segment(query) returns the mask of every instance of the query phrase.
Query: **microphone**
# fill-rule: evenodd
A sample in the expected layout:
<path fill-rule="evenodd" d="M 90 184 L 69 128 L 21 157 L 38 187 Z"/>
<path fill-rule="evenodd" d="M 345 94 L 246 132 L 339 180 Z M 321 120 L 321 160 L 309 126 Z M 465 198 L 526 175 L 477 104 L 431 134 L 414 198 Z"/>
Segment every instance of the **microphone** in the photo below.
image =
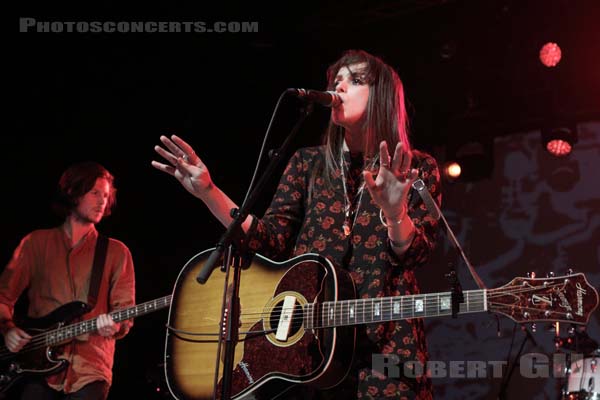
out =
<path fill-rule="evenodd" d="M 299 98 L 310 102 L 314 102 L 327 107 L 335 107 L 339 106 L 343 102 L 340 96 L 336 92 L 332 91 L 318 91 L 314 90 L 300 89 L 291 88 L 286 91 L 292 94 Z"/>

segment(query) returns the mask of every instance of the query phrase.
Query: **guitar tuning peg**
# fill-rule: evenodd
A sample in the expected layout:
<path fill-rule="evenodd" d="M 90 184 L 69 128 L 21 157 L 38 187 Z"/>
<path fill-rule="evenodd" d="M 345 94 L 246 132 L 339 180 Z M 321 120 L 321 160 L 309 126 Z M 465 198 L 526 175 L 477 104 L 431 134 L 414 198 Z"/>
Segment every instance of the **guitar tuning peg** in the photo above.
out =
<path fill-rule="evenodd" d="M 533 279 L 535 279 L 536 275 L 536 273 L 534 272 L 527 272 L 527 277 Z"/>
<path fill-rule="evenodd" d="M 548 272 L 546 277 L 549 278 L 553 278 L 555 275 L 556 274 L 552 271 Z"/>
<path fill-rule="evenodd" d="M 569 276 L 570 275 L 574 274 L 574 270 L 572 268 L 568 268 L 567 272 Z"/>

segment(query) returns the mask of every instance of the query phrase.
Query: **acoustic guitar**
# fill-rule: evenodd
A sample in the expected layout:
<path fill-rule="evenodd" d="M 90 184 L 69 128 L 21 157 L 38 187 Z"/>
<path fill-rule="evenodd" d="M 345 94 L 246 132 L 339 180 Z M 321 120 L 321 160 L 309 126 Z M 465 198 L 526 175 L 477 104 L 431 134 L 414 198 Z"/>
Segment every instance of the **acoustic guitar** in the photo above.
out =
<path fill-rule="evenodd" d="M 337 269 L 325 258 L 316 254 L 305 254 L 280 263 L 256 254 L 249 268 L 241 271 L 239 337 L 235 351 L 231 390 L 232 399 L 253 398 L 260 399 L 285 398 L 285 391 L 296 385 L 312 385 L 319 388 L 333 387 L 342 381 L 348 372 L 353 357 L 356 325 L 426 317 L 452 316 L 452 293 L 448 292 L 364 299 L 356 299 L 353 283 L 348 273 Z M 196 255 L 185 264 L 176 281 L 169 315 L 165 349 L 165 373 L 168 386 L 173 396 L 179 399 L 205 399 L 220 398 L 223 360 L 217 357 L 221 350 L 222 304 L 225 281 L 224 274 L 215 272 L 205 285 L 198 284 L 195 278 L 211 253 L 210 249 Z M 587 324 L 590 315 L 599 303 L 598 293 L 587 281 L 582 273 L 550 278 L 517 278 L 497 289 L 467 290 L 463 292 L 464 300 L 457 311 L 461 314 L 485 312 L 499 313 L 520 323 L 540 321 L 561 321 L 574 324 Z"/>

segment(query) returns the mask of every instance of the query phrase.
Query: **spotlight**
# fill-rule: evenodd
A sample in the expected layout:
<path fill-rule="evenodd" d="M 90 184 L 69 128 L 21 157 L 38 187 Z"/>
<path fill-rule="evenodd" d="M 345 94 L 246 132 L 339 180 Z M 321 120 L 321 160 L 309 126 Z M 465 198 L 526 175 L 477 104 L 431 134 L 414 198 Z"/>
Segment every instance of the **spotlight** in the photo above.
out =
<path fill-rule="evenodd" d="M 571 153 L 573 145 L 577 142 L 577 135 L 574 127 L 566 126 L 560 126 L 558 127 L 542 129 L 542 142 L 545 149 L 551 154 L 557 157 L 564 157 Z"/>
<path fill-rule="evenodd" d="M 450 179 L 454 180 L 460 177 L 462 170 L 462 169 L 459 163 L 455 161 L 451 161 L 451 162 L 445 164 L 443 172 L 445 176 L 449 178 Z"/>
<path fill-rule="evenodd" d="M 548 42 L 540 49 L 539 56 L 541 62 L 547 67 L 554 67 L 560 62 L 562 53 L 560 48 L 557 44 L 552 42 Z"/>

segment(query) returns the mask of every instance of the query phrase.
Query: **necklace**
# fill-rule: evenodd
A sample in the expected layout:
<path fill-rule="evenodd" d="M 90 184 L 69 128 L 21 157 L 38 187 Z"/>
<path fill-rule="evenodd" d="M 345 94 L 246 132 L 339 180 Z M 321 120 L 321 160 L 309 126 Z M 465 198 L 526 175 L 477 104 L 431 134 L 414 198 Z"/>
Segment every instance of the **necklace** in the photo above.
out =
<path fill-rule="evenodd" d="M 365 182 L 363 181 L 357 192 L 358 196 L 356 207 L 354 211 L 354 217 L 351 223 L 350 221 L 350 217 L 352 210 L 352 202 L 350 199 L 346 184 L 346 177 L 344 172 L 345 166 L 343 155 L 343 145 L 340 149 L 340 173 L 342 181 L 342 185 L 344 196 L 344 217 L 343 230 L 345 237 L 349 236 L 356 221 L 358 215 L 358 211 L 361 205 L 362 196 L 364 192 Z"/>

